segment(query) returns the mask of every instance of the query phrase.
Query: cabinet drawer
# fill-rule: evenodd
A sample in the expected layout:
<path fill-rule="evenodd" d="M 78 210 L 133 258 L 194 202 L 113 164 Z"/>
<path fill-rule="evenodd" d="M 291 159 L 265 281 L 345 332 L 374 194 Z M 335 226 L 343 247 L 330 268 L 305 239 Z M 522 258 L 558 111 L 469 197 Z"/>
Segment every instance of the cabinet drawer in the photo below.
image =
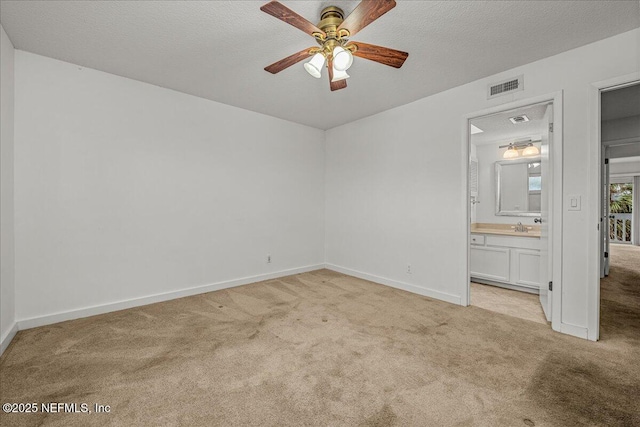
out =
<path fill-rule="evenodd" d="M 470 241 L 471 244 L 474 245 L 485 245 L 485 235 L 475 234 L 471 234 Z"/>
<path fill-rule="evenodd" d="M 536 250 L 540 249 L 540 238 L 524 237 L 500 236 L 489 235 L 486 239 L 486 245 L 491 246 L 500 246 L 516 248 Z"/>

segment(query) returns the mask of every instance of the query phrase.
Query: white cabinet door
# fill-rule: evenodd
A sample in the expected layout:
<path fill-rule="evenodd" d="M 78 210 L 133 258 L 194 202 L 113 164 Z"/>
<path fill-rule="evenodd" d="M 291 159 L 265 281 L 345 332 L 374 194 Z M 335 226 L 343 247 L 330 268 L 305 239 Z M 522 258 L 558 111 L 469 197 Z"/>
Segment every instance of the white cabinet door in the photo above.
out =
<path fill-rule="evenodd" d="M 510 282 L 510 248 L 496 248 L 476 246 L 472 245 L 470 251 L 470 264 L 471 276 L 474 277 L 504 282 Z"/>
<path fill-rule="evenodd" d="M 512 279 L 513 283 L 539 289 L 540 285 L 540 251 L 521 249 L 513 249 L 514 265 L 514 276 Z"/>

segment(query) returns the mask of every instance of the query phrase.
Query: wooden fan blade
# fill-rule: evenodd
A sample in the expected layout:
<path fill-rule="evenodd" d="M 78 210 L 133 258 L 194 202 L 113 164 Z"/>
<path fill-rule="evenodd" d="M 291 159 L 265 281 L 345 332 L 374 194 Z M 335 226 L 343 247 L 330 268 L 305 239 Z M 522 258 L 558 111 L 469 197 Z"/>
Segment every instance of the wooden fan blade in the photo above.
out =
<path fill-rule="evenodd" d="M 323 35 L 327 35 L 322 30 L 298 14 L 277 1 L 274 0 L 264 5 L 260 8 L 262 11 L 275 17 L 297 28 L 310 35 L 313 35 L 314 31 Z"/>
<path fill-rule="evenodd" d="M 312 48 L 309 48 L 293 54 L 264 68 L 266 72 L 267 71 L 273 74 L 275 74 L 311 56 L 309 52 Z"/>
<path fill-rule="evenodd" d="M 396 6 L 395 0 L 362 0 L 361 2 L 352 12 L 340 25 L 337 30 L 347 29 L 352 36 Z"/>
<path fill-rule="evenodd" d="M 347 84 L 346 79 L 341 80 L 334 82 L 332 81 L 333 77 L 333 69 L 332 58 L 329 58 L 327 66 L 328 68 L 328 73 L 331 91 L 333 91 L 343 89 L 347 87 Z"/>
<path fill-rule="evenodd" d="M 353 55 L 394 67 L 399 69 L 403 65 L 409 54 L 405 52 L 384 47 L 360 42 L 351 42 L 346 45 L 356 45 L 357 48 Z"/>

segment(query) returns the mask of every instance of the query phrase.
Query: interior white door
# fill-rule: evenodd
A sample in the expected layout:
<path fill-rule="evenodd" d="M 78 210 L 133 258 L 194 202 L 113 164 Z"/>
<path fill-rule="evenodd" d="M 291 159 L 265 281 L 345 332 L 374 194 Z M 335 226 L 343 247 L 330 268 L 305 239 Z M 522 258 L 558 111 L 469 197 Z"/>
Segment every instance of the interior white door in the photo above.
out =
<path fill-rule="evenodd" d="M 609 275 L 610 264 L 609 263 L 611 225 L 610 216 L 610 180 L 609 159 L 605 158 L 604 161 L 604 180 L 603 197 L 604 219 L 605 224 L 602 228 L 604 235 L 604 250 L 602 254 L 603 258 L 603 273 L 602 277 Z"/>
<path fill-rule="evenodd" d="M 542 178 L 541 183 L 541 207 L 540 226 L 541 230 L 540 277 L 540 291 L 539 295 L 541 304 L 547 320 L 551 322 L 552 284 L 552 240 L 550 237 L 550 229 L 552 225 L 549 221 L 550 217 L 553 183 L 552 169 L 550 163 L 550 139 L 552 138 L 553 120 L 553 104 L 548 104 L 543 120 L 543 131 L 541 137 L 541 174 Z"/>
<path fill-rule="evenodd" d="M 606 170 L 608 163 L 606 160 L 607 155 L 605 146 L 601 144 L 600 186 L 601 184 L 600 193 L 600 222 L 599 226 L 600 236 L 600 277 L 605 278 L 606 262 L 605 253 L 607 250 L 607 241 L 609 230 L 609 224 L 607 208 L 608 202 L 608 186 L 605 177 L 609 175 Z"/>

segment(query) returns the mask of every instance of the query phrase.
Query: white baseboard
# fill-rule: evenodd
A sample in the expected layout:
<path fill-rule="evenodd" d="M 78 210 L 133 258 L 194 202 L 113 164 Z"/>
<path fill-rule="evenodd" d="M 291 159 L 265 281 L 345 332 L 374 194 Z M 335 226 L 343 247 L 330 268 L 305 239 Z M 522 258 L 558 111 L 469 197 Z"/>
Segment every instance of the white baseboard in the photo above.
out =
<path fill-rule="evenodd" d="M 14 322 L 12 326 L 9 330 L 5 335 L 5 336 L 1 338 L 0 343 L 0 357 L 8 347 L 11 342 L 15 336 L 19 329 L 18 324 Z"/>
<path fill-rule="evenodd" d="M 589 339 L 588 334 L 588 328 L 561 322 L 560 324 L 560 328 L 559 332 L 570 335 L 580 338 L 585 339 Z"/>
<path fill-rule="evenodd" d="M 143 297 L 131 299 L 73 310 L 35 317 L 18 320 L 16 331 L 92 316 L 150 304 L 196 295 L 262 281 L 326 268 L 324 264 L 317 264 L 303 267 L 252 276 L 200 286 Z"/>
<path fill-rule="evenodd" d="M 303 267 L 285 270 L 226 281 L 138 298 L 47 315 L 18 320 L 0 340 L 0 356 L 6 350 L 18 331 L 32 328 L 121 310 L 200 294 L 296 274 L 318 270 L 324 268 L 413 293 L 455 304 L 461 305 L 461 298 L 455 295 L 394 280 L 331 264 L 317 264 Z M 559 332 L 589 340 L 587 328 L 561 322 Z"/>
<path fill-rule="evenodd" d="M 378 283 L 417 294 L 440 300 L 458 305 L 462 305 L 461 298 L 462 297 L 427 288 L 425 288 L 402 282 L 362 272 L 335 265 L 331 264 L 325 264 L 325 267 L 330 270 Z"/>
<path fill-rule="evenodd" d="M 524 285 L 511 284 L 473 277 L 471 277 L 471 282 L 489 285 L 506 289 L 514 290 L 518 291 L 532 294 L 539 295 L 539 289 L 532 286 Z"/>

